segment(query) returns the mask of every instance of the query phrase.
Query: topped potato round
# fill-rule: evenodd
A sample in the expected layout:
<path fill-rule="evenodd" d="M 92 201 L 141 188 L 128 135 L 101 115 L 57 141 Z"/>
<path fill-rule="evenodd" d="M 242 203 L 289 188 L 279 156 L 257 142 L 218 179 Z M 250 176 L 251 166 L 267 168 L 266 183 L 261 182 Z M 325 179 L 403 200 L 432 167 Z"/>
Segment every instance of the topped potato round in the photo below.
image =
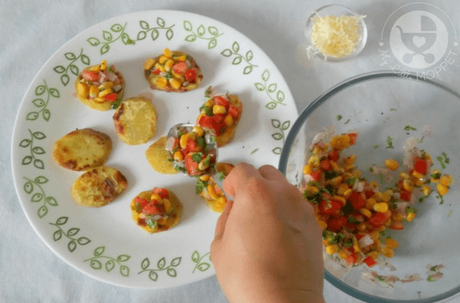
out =
<path fill-rule="evenodd" d="M 114 65 L 108 66 L 106 60 L 102 60 L 101 64 L 88 67 L 83 70 L 77 78 L 75 82 L 75 87 L 78 99 L 84 104 L 95 110 L 106 111 L 112 108 L 117 101 L 122 99 L 124 92 L 124 88 L 125 82 L 121 73 L 116 70 Z"/>
<path fill-rule="evenodd" d="M 147 59 L 144 64 L 144 74 L 152 89 L 170 92 L 183 92 L 195 89 L 200 85 L 203 75 L 199 67 L 193 57 L 183 52 L 177 51 L 172 51 L 165 47 L 163 55 L 153 58 Z"/>

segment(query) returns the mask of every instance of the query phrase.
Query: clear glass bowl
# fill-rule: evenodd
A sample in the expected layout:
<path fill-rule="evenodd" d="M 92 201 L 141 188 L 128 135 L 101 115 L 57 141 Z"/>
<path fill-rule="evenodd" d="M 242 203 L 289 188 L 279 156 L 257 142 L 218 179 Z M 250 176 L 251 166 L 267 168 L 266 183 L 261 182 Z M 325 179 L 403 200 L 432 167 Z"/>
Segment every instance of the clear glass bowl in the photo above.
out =
<path fill-rule="evenodd" d="M 364 48 L 367 41 L 367 28 L 365 23 L 361 15 L 357 13 L 345 6 L 337 4 L 332 4 L 321 7 L 313 12 L 309 17 L 306 23 L 305 31 L 305 35 L 308 43 L 311 47 L 310 52 L 323 59 L 330 62 L 339 62 L 343 61 L 348 60 L 357 56 Z M 354 16 L 359 18 L 358 31 L 361 37 L 355 50 L 355 51 L 348 55 L 340 58 L 336 57 L 327 56 L 318 50 L 313 43 L 311 35 L 313 24 L 313 18 L 318 16 L 322 17 L 327 16 L 334 16 L 339 17 L 344 15 L 347 16 Z"/>
<path fill-rule="evenodd" d="M 349 132 L 356 129 L 359 133 L 357 145 L 351 147 L 346 153 L 358 155 L 356 165 L 363 173 L 364 177 L 379 181 L 368 171 L 371 164 L 378 164 L 381 168 L 385 159 L 389 158 L 396 159 L 402 164 L 404 142 L 410 137 L 422 138 L 424 125 L 429 125 L 433 138 L 425 137 L 418 147 L 427 151 L 432 155 L 434 162 L 433 168 L 442 168 L 436 158 L 445 152 L 451 161 L 442 172 L 452 175 L 456 182 L 444 199 L 443 205 L 433 194 L 422 203 L 416 202 L 412 206 L 418 209 L 417 217 L 410 223 L 406 222 L 404 231 L 395 231 L 387 229 L 386 236 L 390 236 L 400 243 L 393 258 L 386 260 L 391 262 L 393 269 L 376 266 L 369 268 L 365 265 L 346 269 L 325 255 L 325 278 L 339 289 L 352 296 L 366 302 L 435 302 L 458 295 L 460 291 L 460 218 L 460 183 L 460 94 L 446 86 L 433 80 L 421 79 L 414 75 L 399 76 L 390 72 L 376 72 L 355 77 L 340 83 L 319 97 L 304 110 L 294 124 L 286 139 L 281 155 L 279 167 L 290 183 L 298 185 L 302 182 L 304 165 L 309 156 L 309 147 L 314 135 L 335 125 L 335 133 Z M 396 282 L 393 287 L 387 287 L 382 283 L 370 281 L 364 277 L 365 272 L 375 271 L 382 276 L 393 275 L 402 280 L 408 275 L 419 274 L 422 280 L 408 283 Z M 444 265 L 443 276 L 439 281 L 428 282 L 429 265 Z M 387 136 L 392 136 L 394 149 L 386 149 Z M 407 131 L 403 129 L 408 125 L 415 127 L 418 131 Z"/>

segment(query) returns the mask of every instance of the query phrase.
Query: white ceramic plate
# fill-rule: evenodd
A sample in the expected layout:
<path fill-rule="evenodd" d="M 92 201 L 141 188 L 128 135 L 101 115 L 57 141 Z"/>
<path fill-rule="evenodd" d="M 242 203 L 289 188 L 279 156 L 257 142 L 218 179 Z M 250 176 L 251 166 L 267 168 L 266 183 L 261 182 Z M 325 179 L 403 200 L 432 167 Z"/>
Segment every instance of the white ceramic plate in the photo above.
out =
<path fill-rule="evenodd" d="M 278 69 L 262 50 L 245 36 L 219 21 L 186 12 L 160 10 L 134 13 L 107 20 L 88 29 L 67 43 L 52 56 L 34 79 L 25 95 L 16 118 L 12 146 L 12 167 L 17 192 L 26 216 L 37 233 L 53 252 L 69 264 L 84 273 L 99 280 L 120 286 L 146 288 L 161 288 L 181 285 L 203 279 L 214 274 L 209 252 L 217 219 L 219 214 L 211 212 L 195 193 L 195 180 L 181 175 L 161 175 L 151 168 L 144 155 L 148 146 L 166 133 L 172 125 L 183 122 L 194 122 L 204 99 L 204 91 L 210 84 L 220 91 L 239 95 L 244 105 L 244 110 L 233 141 L 219 151 L 219 161 L 236 163 L 244 161 L 257 166 L 268 164 L 277 166 L 281 149 L 291 125 L 298 113 L 290 91 Z M 116 66 L 126 79 L 125 98 L 151 91 L 143 75 L 143 64 L 146 59 L 161 54 L 165 47 L 190 53 L 196 60 L 205 75 L 200 89 L 180 94 L 153 91 L 153 101 L 159 116 L 156 136 L 146 144 L 135 146 L 124 145 L 116 134 L 112 122 L 113 110 L 101 112 L 90 109 L 73 97 L 75 76 L 86 66 L 97 64 L 103 59 Z M 75 204 L 70 197 L 70 187 L 81 173 L 70 171 L 58 166 L 52 159 L 53 143 L 71 130 L 88 127 L 107 133 L 113 141 L 113 151 L 106 165 L 118 168 L 128 179 L 128 189 L 109 205 L 101 208 L 86 208 Z M 142 191 L 151 189 L 156 186 L 169 188 L 174 191 L 184 206 L 181 224 L 167 232 L 151 235 L 142 230 L 132 221 L 129 205 L 132 198 Z"/>

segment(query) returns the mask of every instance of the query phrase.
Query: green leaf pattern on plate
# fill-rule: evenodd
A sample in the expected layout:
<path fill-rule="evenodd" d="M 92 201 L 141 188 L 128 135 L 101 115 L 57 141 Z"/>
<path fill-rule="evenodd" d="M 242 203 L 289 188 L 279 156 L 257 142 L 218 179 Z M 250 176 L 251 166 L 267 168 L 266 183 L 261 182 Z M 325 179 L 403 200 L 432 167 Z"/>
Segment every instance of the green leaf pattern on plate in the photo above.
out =
<path fill-rule="evenodd" d="M 45 80 L 44 79 L 44 83 L 37 86 L 35 90 L 35 94 L 37 98 L 36 98 L 31 102 L 39 109 L 36 111 L 32 111 L 27 114 L 26 120 L 33 121 L 37 120 L 41 116 L 45 121 L 49 121 L 50 117 L 51 117 L 51 113 L 47 107 L 51 97 L 56 98 L 60 98 L 60 92 L 55 88 L 49 88 Z M 46 97 L 42 95 L 46 93 Z M 45 102 L 44 97 L 46 100 Z"/>
<path fill-rule="evenodd" d="M 110 49 L 110 44 L 113 43 L 121 38 L 124 45 L 132 45 L 135 43 L 125 31 L 127 23 L 123 26 L 117 23 L 112 25 L 109 31 L 104 30 L 102 34 L 103 39 L 102 41 L 95 37 L 91 37 L 86 40 L 90 45 L 95 47 L 101 45 L 100 54 L 103 55 L 107 53 Z M 115 39 L 113 36 L 114 33 L 117 37 Z"/>
<path fill-rule="evenodd" d="M 30 138 L 23 139 L 20 143 L 18 147 L 25 148 L 29 148 L 29 154 L 23 158 L 21 164 L 24 165 L 28 165 L 32 163 L 36 168 L 40 169 L 44 169 L 44 162 L 40 159 L 37 158 L 37 155 L 42 155 L 46 153 L 42 147 L 38 146 L 34 146 L 34 140 L 43 140 L 47 136 L 40 131 L 33 132 L 29 129 Z"/>
<path fill-rule="evenodd" d="M 41 175 L 34 179 L 23 177 L 25 181 L 23 188 L 24 192 L 30 196 L 31 203 L 41 204 L 37 211 L 37 215 L 42 218 L 48 214 L 50 207 L 59 207 L 58 201 L 54 197 L 46 195 L 43 185 L 51 181 Z M 130 269 L 126 264 L 132 257 L 123 253 L 115 258 L 105 255 L 105 246 L 100 246 L 94 249 L 93 257 L 84 260 L 83 262 L 89 262 L 91 268 L 95 270 L 103 269 L 109 273 L 115 271 L 118 266 L 120 276 L 129 277 Z M 99 48 L 100 55 L 106 54 L 118 39 L 126 46 L 135 43 L 125 31 L 128 24 L 115 23 L 108 30 L 103 30 L 100 37 L 90 37 L 86 40 L 91 46 Z M 29 112 L 26 117 L 26 121 L 35 121 L 41 117 L 46 122 L 50 120 L 52 114 L 47 107 L 51 98 L 60 98 L 60 93 L 58 89 L 49 87 L 44 79 L 42 84 L 38 85 L 35 89 L 36 98 L 31 101 L 37 110 Z M 56 228 L 52 236 L 54 241 L 59 241 L 64 238 L 68 240 L 67 247 L 70 253 L 74 252 L 78 246 L 85 246 L 92 241 L 88 238 L 83 236 L 79 237 L 80 228 L 73 227 L 64 229 L 69 220 L 69 216 L 61 216 L 54 223 L 48 223 Z M 82 48 L 78 54 L 70 52 L 63 54 L 68 63 L 56 66 L 52 69 L 60 78 L 62 89 L 70 83 L 70 75 L 78 76 L 81 68 L 76 63 L 81 62 L 82 66 L 89 66 L 91 61 Z M 192 42 L 199 40 L 207 41 L 207 49 L 213 49 L 217 47 L 219 37 L 223 35 L 216 26 L 207 26 L 200 24 L 195 28 L 189 20 L 183 20 L 183 28 L 186 34 L 185 41 Z M 183 257 L 174 257 L 167 265 L 167 257 L 162 257 L 156 262 L 156 266 L 151 265 L 150 261 L 147 256 L 140 264 L 141 270 L 138 274 L 147 273 L 150 281 L 157 281 L 163 271 L 171 278 L 177 277 L 177 269 L 181 263 Z M 22 160 L 23 165 L 33 164 L 37 169 L 45 169 L 44 163 L 38 156 L 45 154 L 45 149 L 36 145 L 34 140 L 42 140 L 46 138 L 45 134 L 39 131 L 34 132 L 29 129 L 29 137 L 20 142 L 19 147 L 26 149 L 30 152 Z M 144 20 L 139 20 L 140 30 L 137 34 L 136 41 L 145 40 L 149 35 L 153 42 L 157 40 L 162 31 L 169 42 L 176 36 L 173 30 L 174 24 L 167 26 L 164 18 L 156 17 L 156 25 L 152 25 Z M 239 43 L 235 40 L 230 47 L 220 52 L 224 57 L 232 58 L 231 65 L 244 65 L 243 74 L 248 75 L 258 66 L 253 64 L 254 53 L 250 50 L 242 51 Z M 265 91 L 270 101 L 265 105 L 269 109 L 273 109 L 280 104 L 285 106 L 284 100 L 285 96 L 276 83 L 268 83 L 270 72 L 266 68 L 262 75 L 263 82 L 258 82 L 254 84 L 258 91 Z M 191 260 L 195 265 L 191 273 L 208 271 L 212 266 L 210 252 L 201 255 L 196 249 L 191 256 Z M 272 134 L 273 140 L 285 142 L 285 132 L 290 128 L 290 120 L 281 123 L 278 119 L 272 119 L 271 123 L 278 131 Z M 277 155 L 281 153 L 282 147 L 276 147 L 271 151 Z M 251 153 L 255 153 L 259 148 L 255 148 Z"/>
<path fill-rule="evenodd" d="M 232 47 L 224 50 L 220 53 L 224 56 L 227 57 L 235 56 L 234 57 L 232 61 L 232 65 L 238 65 L 244 61 L 247 65 L 243 70 L 243 74 L 246 75 L 251 73 L 254 67 L 258 67 L 259 66 L 255 65 L 250 62 L 253 58 L 253 53 L 251 50 L 247 51 L 245 55 L 244 56 L 239 53 L 240 47 L 239 43 L 236 40 L 232 45 Z"/>
<path fill-rule="evenodd" d="M 58 206 L 58 202 L 55 198 L 51 196 L 47 196 L 41 185 L 46 183 L 50 180 L 43 176 L 39 176 L 32 180 L 26 177 L 22 178 L 26 180 L 26 182 L 23 187 L 26 194 L 31 195 L 31 202 L 34 203 L 44 204 L 38 208 L 37 214 L 39 218 L 43 218 L 48 212 L 48 206 L 54 207 Z"/>
<path fill-rule="evenodd" d="M 265 91 L 270 101 L 271 102 L 267 103 L 265 107 L 271 110 L 275 108 L 276 108 L 277 105 L 282 105 L 286 106 L 287 105 L 283 102 L 285 98 L 285 95 L 283 91 L 279 90 L 277 92 L 277 84 L 275 83 L 268 84 L 267 81 L 268 81 L 270 77 L 270 73 L 267 69 L 262 73 L 262 77 L 263 83 L 258 82 L 254 84 L 257 90 L 260 91 Z"/>
<path fill-rule="evenodd" d="M 156 268 L 149 268 L 150 266 L 150 261 L 148 257 L 141 262 L 141 268 L 142 270 L 137 274 L 140 274 L 144 272 L 148 272 L 149 274 L 148 275 L 149 279 L 155 282 L 158 280 L 159 276 L 158 272 L 165 271 L 166 271 L 167 275 L 171 277 L 177 277 L 177 271 L 175 268 L 179 266 L 181 262 L 182 258 L 183 257 L 177 257 L 171 260 L 170 264 L 166 267 L 166 258 L 164 257 L 157 261 Z"/>
<path fill-rule="evenodd" d="M 184 20 L 183 25 L 185 30 L 190 33 L 190 34 L 186 36 L 185 41 L 190 42 L 194 42 L 197 38 L 209 41 L 207 45 L 208 49 L 212 49 L 216 47 L 217 45 L 217 38 L 225 33 L 219 33 L 219 30 L 214 26 L 208 26 L 206 29 L 204 25 L 199 25 L 195 33 L 194 29 L 193 31 L 193 26 L 191 22 L 187 20 Z"/>
<path fill-rule="evenodd" d="M 282 141 L 284 145 L 285 139 L 285 134 L 284 132 L 288 130 L 290 126 L 290 122 L 289 120 L 282 123 L 278 120 L 277 119 L 273 119 L 272 118 L 271 123 L 273 127 L 279 130 L 279 132 L 273 133 L 272 136 L 275 140 L 282 140 Z M 281 155 L 282 147 L 276 147 L 271 151 L 277 155 Z"/>
<path fill-rule="evenodd" d="M 211 261 L 210 251 L 202 256 L 201 257 L 199 253 L 196 249 L 192 254 L 191 258 L 192 262 L 196 264 L 192 272 L 193 273 L 195 273 L 196 269 L 197 269 L 202 272 L 207 271 L 211 266 L 212 262 L 202 262 L 203 259 L 207 256 L 209 256 L 209 261 Z"/>
<path fill-rule="evenodd" d="M 99 270 L 103 268 L 108 272 L 111 272 L 118 264 L 119 268 L 119 273 L 124 277 L 129 277 L 130 270 L 128 266 L 122 263 L 130 260 L 131 256 L 124 254 L 119 255 L 115 258 L 103 255 L 105 250 L 105 246 L 100 246 L 95 249 L 93 253 L 93 257 L 85 260 L 84 259 L 84 263 L 89 261 L 92 269 Z M 104 262 L 104 267 L 103 265 Z"/>
<path fill-rule="evenodd" d="M 68 222 L 68 216 L 62 216 L 57 219 L 55 223 L 48 223 L 58 228 L 53 234 L 53 241 L 59 241 L 64 235 L 69 241 L 67 247 L 70 252 L 74 252 L 78 245 L 86 245 L 92 241 L 86 237 L 74 237 L 79 233 L 80 229 L 78 228 L 70 228 L 67 232 L 61 227 Z"/>
<path fill-rule="evenodd" d="M 148 35 L 151 30 L 150 36 L 152 40 L 153 41 L 154 41 L 158 38 L 160 34 L 160 30 L 166 30 L 165 35 L 168 40 L 170 40 L 174 37 L 174 33 L 172 29 L 175 25 L 176 24 L 174 24 L 168 27 L 167 28 L 166 23 L 163 18 L 158 17 L 156 20 L 156 24 L 159 26 L 154 26 L 150 27 L 149 23 L 143 20 L 140 20 L 139 24 L 142 29 L 137 35 L 137 40 L 144 40 Z"/>
<path fill-rule="evenodd" d="M 78 76 L 80 72 L 80 71 L 78 67 L 75 63 L 79 58 L 82 63 L 86 65 L 90 65 L 90 60 L 88 56 L 84 54 L 83 55 L 83 50 L 82 48 L 78 56 L 77 57 L 74 53 L 68 52 L 64 54 L 65 58 L 70 62 L 66 67 L 62 65 L 58 65 L 52 69 L 57 73 L 62 74 L 60 79 L 62 84 L 65 86 L 69 83 L 70 79 L 68 72 L 70 69 L 70 72 L 76 76 Z"/>

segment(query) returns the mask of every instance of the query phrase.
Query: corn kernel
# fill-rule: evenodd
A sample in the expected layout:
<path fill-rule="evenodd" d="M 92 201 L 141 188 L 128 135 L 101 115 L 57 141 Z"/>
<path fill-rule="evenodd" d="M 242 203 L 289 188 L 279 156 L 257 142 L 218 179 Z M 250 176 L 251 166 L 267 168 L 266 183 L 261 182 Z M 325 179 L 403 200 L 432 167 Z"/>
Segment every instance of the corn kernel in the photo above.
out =
<path fill-rule="evenodd" d="M 374 206 L 374 211 L 382 213 L 386 213 L 388 210 L 388 204 L 384 202 L 379 202 L 381 203 L 376 203 Z"/>
<path fill-rule="evenodd" d="M 331 147 L 338 150 L 342 150 L 350 146 L 350 137 L 346 134 L 340 136 L 336 135 L 331 139 L 330 143 Z"/>
<path fill-rule="evenodd" d="M 317 146 L 313 148 L 312 153 L 313 154 L 318 154 L 322 152 L 323 150 L 323 149 Z"/>
<path fill-rule="evenodd" d="M 198 169 L 201 170 L 206 170 L 209 166 L 210 165 L 209 160 L 208 162 L 206 158 L 202 160 L 198 165 Z"/>
<path fill-rule="evenodd" d="M 224 106 L 218 105 L 214 105 L 212 109 L 213 110 L 213 114 L 225 114 L 226 112 L 226 110 Z"/>
<path fill-rule="evenodd" d="M 170 81 L 169 82 L 172 88 L 176 89 L 180 88 L 181 84 L 180 82 L 173 78 L 172 78 L 168 80 Z"/>
<path fill-rule="evenodd" d="M 362 208 L 358 211 L 362 214 L 368 218 L 370 218 L 372 215 L 371 211 L 365 208 Z"/>
<path fill-rule="evenodd" d="M 439 178 L 431 178 L 431 181 L 435 183 L 441 182 L 440 181 L 440 177 L 441 179 L 440 172 L 438 169 L 435 169 L 434 171 L 433 169 L 432 176 L 435 175 L 433 176 L 439 175 Z"/>
<path fill-rule="evenodd" d="M 326 247 L 329 243 L 330 242 L 326 239 L 323 239 L 323 243 Z"/>
<path fill-rule="evenodd" d="M 453 184 L 453 179 L 450 175 L 446 174 L 441 177 L 441 184 L 447 187 L 448 187 Z"/>
<path fill-rule="evenodd" d="M 343 184 L 340 184 L 337 190 L 337 194 L 342 196 L 343 195 L 345 191 L 349 189 L 347 184 L 341 183 Z"/>
<path fill-rule="evenodd" d="M 183 160 L 183 156 L 181 152 L 180 151 L 176 151 L 173 156 L 173 159 L 178 162 L 179 162 Z"/>
<path fill-rule="evenodd" d="M 101 97 L 96 97 L 92 99 L 92 101 L 100 103 L 102 103 L 106 101 L 105 98 Z"/>
<path fill-rule="evenodd" d="M 160 225 L 165 225 L 167 222 L 168 218 L 166 217 L 162 218 L 157 220 L 157 224 L 158 222 L 157 226 Z"/>
<path fill-rule="evenodd" d="M 372 182 L 369 182 L 368 186 L 369 184 L 369 188 L 370 187 L 373 189 L 378 189 L 379 187 L 378 183 L 374 181 L 370 181 Z"/>
<path fill-rule="evenodd" d="M 318 223 L 322 230 L 325 230 L 327 227 L 327 223 L 321 220 L 319 220 Z"/>
<path fill-rule="evenodd" d="M 424 185 L 421 190 L 422 190 L 423 195 L 426 196 L 430 195 L 431 191 L 431 189 L 428 185 Z"/>
<path fill-rule="evenodd" d="M 395 240 L 391 238 L 387 238 L 385 242 L 385 245 L 387 249 L 396 249 L 399 245 L 398 241 Z"/>
<path fill-rule="evenodd" d="M 98 96 L 100 97 L 104 97 L 105 96 L 112 93 L 113 92 L 112 89 L 109 88 L 104 90 L 100 92 L 99 92 Z"/>
<path fill-rule="evenodd" d="M 414 189 L 414 183 L 410 180 L 405 179 L 403 182 L 403 188 L 407 191 L 408 191 L 412 192 Z"/>
<path fill-rule="evenodd" d="M 107 62 L 106 60 L 102 60 L 100 66 L 100 70 L 103 71 L 105 70 L 107 66 Z"/>
<path fill-rule="evenodd" d="M 360 252 L 360 247 L 358 242 L 356 238 L 357 237 L 353 237 L 353 247 L 355 251 L 356 252 Z"/>
<path fill-rule="evenodd" d="M 399 167 L 399 163 L 394 160 L 390 159 L 386 159 L 385 162 L 385 166 L 389 169 L 393 171 L 398 169 Z"/>
<path fill-rule="evenodd" d="M 165 78 L 163 77 L 159 77 L 157 78 L 156 79 L 156 84 L 158 87 L 165 88 L 168 82 L 169 81 Z"/>
<path fill-rule="evenodd" d="M 340 201 L 344 207 L 346 204 L 346 199 L 340 196 L 335 196 L 331 199 L 335 200 Z"/>
<path fill-rule="evenodd" d="M 344 260 L 346 260 L 348 256 L 348 255 L 345 250 L 341 250 L 339 254 L 340 257 Z"/>
<path fill-rule="evenodd" d="M 180 137 L 180 142 L 179 140 L 180 146 L 182 149 L 186 148 L 187 142 L 189 138 L 189 134 L 187 134 L 189 133 L 185 134 Z"/>
<path fill-rule="evenodd" d="M 197 134 L 195 135 L 198 137 L 202 137 L 204 135 L 204 131 L 203 130 L 200 126 L 197 125 L 193 127 L 192 131 Z"/>
<path fill-rule="evenodd" d="M 207 187 L 208 194 L 209 194 L 211 198 L 215 200 L 215 199 L 219 198 L 218 197 L 215 190 L 214 186 L 211 184 L 210 183 Z"/>
<path fill-rule="evenodd" d="M 312 170 L 310 164 L 309 166 L 308 164 L 304 166 L 304 170 L 303 171 L 304 174 L 309 174 L 307 175 L 311 174 Z"/>
<path fill-rule="evenodd" d="M 355 170 L 351 173 L 357 178 L 359 178 L 361 175 L 361 171 L 359 170 Z"/>
<path fill-rule="evenodd" d="M 371 198 L 370 198 L 366 200 L 366 208 L 369 209 L 373 210 L 374 209 L 374 205 L 376 205 L 377 201 L 375 199 Z"/>
<path fill-rule="evenodd" d="M 108 89 L 113 87 L 114 83 L 113 85 L 113 82 L 109 81 L 102 83 L 100 87 L 98 87 L 102 90 Z"/>
<path fill-rule="evenodd" d="M 393 193 L 393 191 L 391 190 L 385 190 L 387 191 L 383 192 L 382 196 L 382 200 L 386 202 L 389 202 L 391 200 Z"/>
<path fill-rule="evenodd" d="M 97 97 L 99 93 L 100 90 L 99 89 L 96 85 L 91 85 L 90 89 L 89 90 L 89 95 L 94 98 L 95 97 Z"/>
<path fill-rule="evenodd" d="M 366 230 L 367 226 L 365 223 L 360 223 L 362 224 L 359 224 L 357 228 L 359 229 L 357 230 L 364 232 Z"/>
<path fill-rule="evenodd" d="M 421 186 L 425 183 L 426 180 L 425 177 L 419 178 L 413 177 L 412 180 L 414 184 L 414 186 L 420 187 Z"/>
<path fill-rule="evenodd" d="M 407 214 L 406 219 L 408 222 L 414 221 L 412 220 L 415 219 L 416 215 L 416 213 L 411 212 Z"/>
<path fill-rule="evenodd" d="M 186 61 L 186 55 L 180 55 L 182 56 L 178 56 L 174 58 L 175 60 L 183 62 Z"/>
<path fill-rule="evenodd" d="M 318 156 L 314 155 L 312 155 L 309 159 L 308 163 L 313 169 L 313 167 L 317 167 L 320 163 L 320 160 Z"/>
<path fill-rule="evenodd" d="M 420 179 L 424 177 L 424 175 L 414 170 L 412 173 L 412 176 L 418 179 Z"/>
<path fill-rule="evenodd" d="M 310 186 L 309 188 L 310 194 L 314 194 L 319 192 L 319 189 L 315 186 Z"/>
<path fill-rule="evenodd" d="M 169 214 L 171 212 L 172 208 L 172 206 L 170 200 L 165 198 L 164 200 L 163 198 L 163 203 L 166 213 Z"/>
<path fill-rule="evenodd" d="M 168 60 L 167 60 L 164 66 L 166 71 L 170 71 L 172 67 L 174 64 L 174 60 L 170 59 Z"/>
<path fill-rule="evenodd" d="M 163 65 L 162 65 L 158 63 L 156 63 L 155 66 L 155 68 L 161 72 L 166 72 L 166 71 Z"/>
<path fill-rule="evenodd" d="M 163 53 L 166 57 L 170 58 L 172 57 L 172 53 L 169 48 L 165 48 L 163 52 Z"/>
<path fill-rule="evenodd" d="M 344 159 L 344 162 L 349 165 L 352 164 L 354 164 L 356 160 L 356 155 L 352 155 Z"/>
<path fill-rule="evenodd" d="M 89 88 L 87 84 L 83 82 L 79 82 L 77 88 L 77 90 L 78 94 L 86 98 L 88 97 L 89 92 Z"/>
<path fill-rule="evenodd" d="M 382 255 L 383 255 L 388 258 L 392 258 L 394 255 L 394 251 L 392 249 L 384 248 L 381 251 Z"/>
<path fill-rule="evenodd" d="M 210 177 L 209 175 L 203 175 L 199 177 L 200 180 L 205 182 L 209 181 Z"/>
<path fill-rule="evenodd" d="M 91 66 L 88 70 L 91 72 L 95 73 L 99 73 L 100 69 L 100 65 L 93 65 L 95 66 Z"/>
<path fill-rule="evenodd" d="M 401 172 L 397 175 L 402 179 L 410 179 L 410 177 L 408 173 L 404 172 Z"/>
<path fill-rule="evenodd" d="M 337 252 L 339 248 L 337 244 L 332 244 L 334 245 L 327 245 L 325 248 L 326 253 L 330 255 L 332 255 Z"/>
<path fill-rule="evenodd" d="M 384 224 L 386 227 L 390 227 L 391 223 L 392 223 L 391 218 L 390 218 L 386 220 Z"/>
<path fill-rule="evenodd" d="M 370 258 L 377 259 L 379 257 L 380 253 L 377 251 L 372 251 L 368 253 L 367 256 L 372 257 Z"/>
<path fill-rule="evenodd" d="M 436 190 L 437 190 L 439 195 L 444 196 L 449 190 L 446 185 L 445 187 L 444 185 L 440 183 L 436 185 Z"/>
<path fill-rule="evenodd" d="M 344 192 L 343 196 L 346 200 L 352 193 L 352 189 L 349 189 Z"/>
<path fill-rule="evenodd" d="M 156 193 L 152 193 L 150 197 L 150 200 L 153 201 L 155 200 L 161 203 L 162 202 L 162 198 L 157 194 Z"/>
<path fill-rule="evenodd" d="M 375 242 L 379 240 L 380 235 L 379 231 L 376 230 L 370 233 L 371 238 L 375 241 L 373 242 Z"/>
<path fill-rule="evenodd" d="M 333 186 L 337 187 L 338 186 L 342 183 L 343 179 L 343 177 L 341 176 L 337 176 L 339 177 L 336 177 L 330 180 L 330 182 Z"/>
<path fill-rule="evenodd" d="M 147 70 L 145 71 L 152 69 L 155 64 L 155 60 L 151 58 L 149 59 L 147 59 L 144 64 L 144 70 Z"/>
<path fill-rule="evenodd" d="M 345 166 L 345 171 L 351 171 L 355 168 L 354 164 L 349 164 Z"/>
<path fill-rule="evenodd" d="M 393 215 L 392 213 L 391 219 L 394 221 L 401 221 L 405 219 L 405 215 L 398 213 L 394 213 Z"/>

